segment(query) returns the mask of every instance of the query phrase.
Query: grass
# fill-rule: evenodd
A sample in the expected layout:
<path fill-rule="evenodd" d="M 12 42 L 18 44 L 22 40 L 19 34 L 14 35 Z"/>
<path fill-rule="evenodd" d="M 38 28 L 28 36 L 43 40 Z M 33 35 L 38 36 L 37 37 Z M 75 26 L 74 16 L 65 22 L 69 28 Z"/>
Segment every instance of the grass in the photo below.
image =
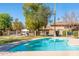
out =
<path fill-rule="evenodd" d="M 37 38 L 46 37 L 48 36 L 27 36 L 29 37 L 23 36 L 0 36 L 0 45 L 1 45 L 14 42 L 25 40 L 30 40 L 34 38 Z"/>

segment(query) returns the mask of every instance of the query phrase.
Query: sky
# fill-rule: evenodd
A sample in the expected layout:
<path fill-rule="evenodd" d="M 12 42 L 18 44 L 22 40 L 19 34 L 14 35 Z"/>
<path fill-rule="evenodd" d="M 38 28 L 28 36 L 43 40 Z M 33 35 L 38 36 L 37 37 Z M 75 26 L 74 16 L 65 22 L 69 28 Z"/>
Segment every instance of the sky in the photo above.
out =
<path fill-rule="evenodd" d="M 71 12 L 69 11 L 74 12 L 79 15 L 79 4 L 77 3 L 64 3 L 62 4 L 56 4 L 56 11 L 57 17 L 61 18 L 63 16 L 65 16 L 63 15 L 67 12 Z"/>
<path fill-rule="evenodd" d="M 10 14 L 13 18 L 14 19 L 18 18 L 20 21 L 24 23 L 25 17 L 24 19 L 23 11 L 23 7 L 22 9 L 23 5 L 22 3 L 0 3 L 0 13 L 6 13 Z M 65 13 L 71 11 L 75 11 L 78 15 L 79 11 L 79 6 L 78 8 L 79 4 L 75 3 L 77 4 L 71 3 L 73 4 L 69 3 L 71 4 L 65 3 L 58 3 L 60 4 L 56 4 L 56 18 L 62 18 L 60 17 L 64 16 Z M 50 8 L 52 11 L 54 7 L 54 4 L 52 3 L 48 4 L 47 4 Z M 53 14 L 50 19 L 53 20 Z"/>
<path fill-rule="evenodd" d="M 14 21 L 17 17 L 21 22 L 25 22 L 24 21 L 23 8 L 22 10 L 23 5 L 22 7 L 23 4 L 19 3 L 0 3 L 0 13 L 8 13 L 9 14 L 13 17 Z"/>
<path fill-rule="evenodd" d="M 56 6 L 56 21 L 59 17 L 60 19 L 61 20 L 63 16 L 64 16 L 66 12 L 71 12 L 69 11 L 74 12 L 78 15 L 79 15 L 79 4 L 77 3 L 57 3 Z M 54 4 L 49 4 L 51 10 L 53 10 L 54 6 L 53 8 Z M 53 19 L 53 16 L 50 18 Z"/>

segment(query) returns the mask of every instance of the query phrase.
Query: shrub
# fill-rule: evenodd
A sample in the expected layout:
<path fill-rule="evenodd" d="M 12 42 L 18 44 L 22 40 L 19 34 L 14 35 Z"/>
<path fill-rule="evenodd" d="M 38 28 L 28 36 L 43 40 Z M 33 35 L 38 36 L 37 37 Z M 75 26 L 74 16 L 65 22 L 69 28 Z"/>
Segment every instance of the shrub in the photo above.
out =
<path fill-rule="evenodd" d="M 73 33 L 73 31 L 72 30 L 68 30 L 67 33 L 67 35 L 72 35 Z"/>
<path fill-rule="evenodd" d="M 73 35 L 76 39 L 78 36 L 78 31 L 73 31 Z"/>
<path fill-rule="evenodd" d="M 64 36 L 68 35 L 65 33 L 68 31 L 64 30 L 66 31 L 63 31 L 63 36 Z"/>

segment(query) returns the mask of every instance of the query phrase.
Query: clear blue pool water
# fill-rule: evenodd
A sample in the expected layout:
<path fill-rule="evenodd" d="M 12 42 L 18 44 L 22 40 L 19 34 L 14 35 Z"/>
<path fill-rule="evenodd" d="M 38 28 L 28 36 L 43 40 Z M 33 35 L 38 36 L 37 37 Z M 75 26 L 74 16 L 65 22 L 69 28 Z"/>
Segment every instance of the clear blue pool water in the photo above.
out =
<path fill-rule="evenodd" d="M 25 43 L 20 44 L 8 50 L 13 52 L 20 51 L 60 51 L 73 50 L 79 50 L 79 46 L 71 46 L 68 44 L 68 40 L 61 39 L 57 39 L 47 38 L 43 38 L 35 40 L 25 42 Z"/>

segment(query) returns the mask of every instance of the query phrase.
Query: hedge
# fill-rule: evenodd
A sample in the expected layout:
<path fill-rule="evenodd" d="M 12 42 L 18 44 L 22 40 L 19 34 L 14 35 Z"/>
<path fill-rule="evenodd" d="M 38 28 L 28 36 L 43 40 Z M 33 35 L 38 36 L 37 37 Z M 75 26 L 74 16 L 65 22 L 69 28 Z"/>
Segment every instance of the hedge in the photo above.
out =
<path fill-rule="evenodd" d="M 73 35 L 76 39 L 78 36 L 78 31 L 73 31 Z"/>
<path fill-rule="evenodd" d="M 68 31 L 64 30 L 66 31 L 63 31 L 63 36 L 64 36 L 68 35 L 65 33 Z"/>

